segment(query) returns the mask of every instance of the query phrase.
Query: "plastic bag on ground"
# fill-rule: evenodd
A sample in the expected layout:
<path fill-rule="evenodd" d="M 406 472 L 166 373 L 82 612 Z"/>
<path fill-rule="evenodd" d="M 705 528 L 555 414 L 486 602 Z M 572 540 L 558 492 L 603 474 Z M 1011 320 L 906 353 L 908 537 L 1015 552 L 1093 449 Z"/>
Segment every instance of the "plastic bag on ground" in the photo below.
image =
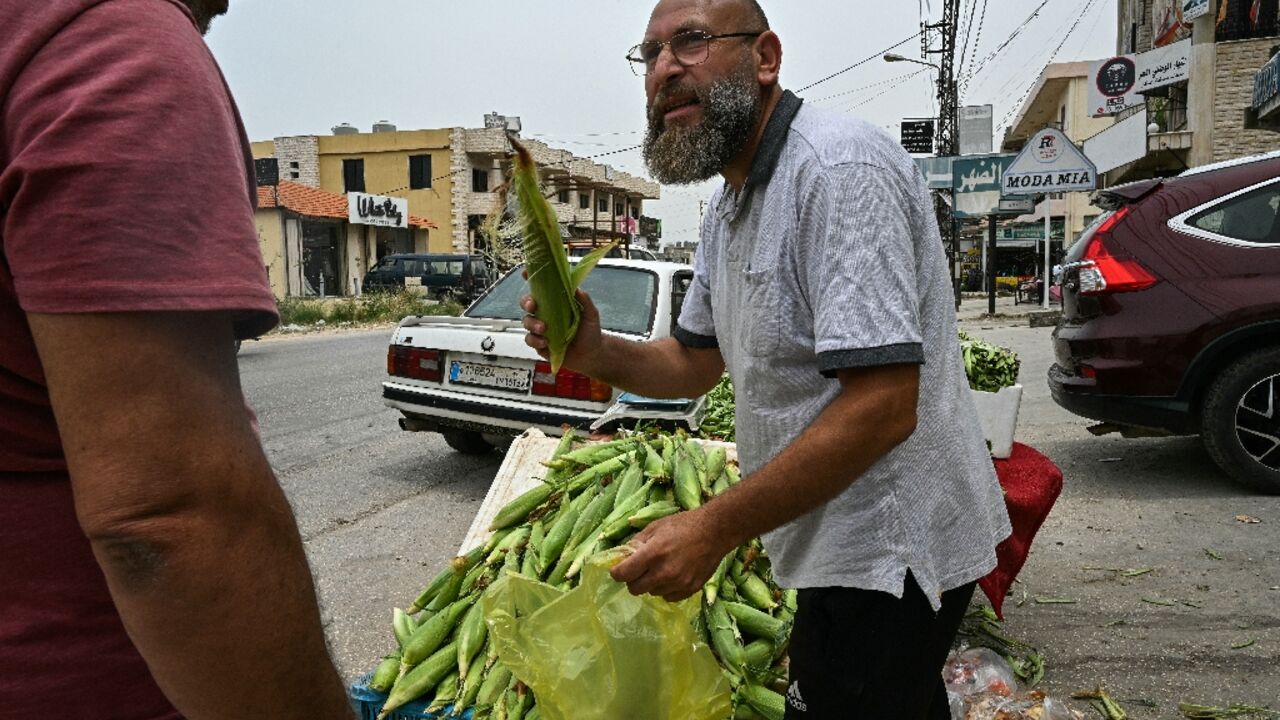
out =
<path fill-rule="evenodd" d="M 999 654 L 988 648 L 979 647 L 951 653 L 948 657 L 943 669 L 943 678 L 949 692 L 956 694 L 962 699 L 981 694 L 991 694 L 1003 696 L 1012 696 L 1018 691 L 1018 685 L 1016 676 L 1009 664 Z"/>
<path fill-rule="evenodd" d="M 733 714 L 730 687 L 710 649 L 697 641 L 691 622 L 699 609 L 697 596 L 675 604 L 650 596 L 635 596 L 609 576 L 608 569 L 622 557 L 615 552 L 600 554 L 585 564 L 580 585 L 566 592 L 528 578 L 509 573 L 497 581 L 484 596 L 484 613 L 501 661 L 533 691 L 543 720 L 723 720 Z"/>
<path fill-rule="evenodd" d="M 953 714 L 954 720 L 1083 720 L 1084 716 L 1061 702 L 1045 696 L 1042 692 L 1034 691 L 1013 697 L 990 693 L 971 696 L 966 701 L 967 706 L 964 714 L 957 717 Z"/>

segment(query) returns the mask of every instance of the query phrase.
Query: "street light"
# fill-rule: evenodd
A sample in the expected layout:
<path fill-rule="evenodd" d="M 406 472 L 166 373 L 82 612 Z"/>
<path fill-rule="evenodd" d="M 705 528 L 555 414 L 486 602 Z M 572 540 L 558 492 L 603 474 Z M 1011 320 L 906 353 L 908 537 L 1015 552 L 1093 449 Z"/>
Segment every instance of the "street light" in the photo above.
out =
<path fill-rule="evenodd" d="M 928 66 L 940 71 L 942 69 L 936 64 L 924 61 L 912 59 L 895 53 L 887 53 L 883 56 L 883 60 L 887 62 L 908 62 Z"/>

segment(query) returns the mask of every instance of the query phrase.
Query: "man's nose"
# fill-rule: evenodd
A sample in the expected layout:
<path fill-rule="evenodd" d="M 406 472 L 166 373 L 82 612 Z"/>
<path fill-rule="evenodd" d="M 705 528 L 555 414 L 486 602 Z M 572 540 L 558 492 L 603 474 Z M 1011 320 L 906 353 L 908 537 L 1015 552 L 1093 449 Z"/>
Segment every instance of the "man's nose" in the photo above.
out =
<path fill-rule="evenodd" d="M 652 68 L 648 74 L 650 79 L 656 82 L 656 87 L 661 87 L 673 78 L 678 77 L 684 73 L 685 67 L 678 62 L 670 44 L 666 44 L 661 49 L 655 60 Z"/>

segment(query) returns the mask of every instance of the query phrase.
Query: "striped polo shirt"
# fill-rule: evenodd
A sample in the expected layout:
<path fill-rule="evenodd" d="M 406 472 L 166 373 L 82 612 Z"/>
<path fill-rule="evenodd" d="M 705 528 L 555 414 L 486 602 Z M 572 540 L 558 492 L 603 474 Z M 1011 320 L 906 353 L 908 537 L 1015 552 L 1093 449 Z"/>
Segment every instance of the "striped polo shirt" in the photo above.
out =
<path fill-rule="evenodd" d="M 836 370 L 913 362 L 921 365 L 917 430 L 829 503 L 763 537 L 779 583 L 790 588 L 849 587 L 885 591 L 901 598 L 908 569 L 937 608 L 941 593 L 980 578 L 996 566 L 995 546 L 1011 533 L 1009 521 L 963 368 L 947 262 L 927 189 L 910 156 L 886 133 L 852 117 L 806 105 L 786 91 L 769 120 L 747 181 L 740 193 L 726 184 L 714 194 L 702 225 L 693 281 L 679 317 L 676 339 L 690 347 L 718 347 L 737 391 L 736 430 L 741 467 L 748 477 L 794 441 L 840 392 Z"/>

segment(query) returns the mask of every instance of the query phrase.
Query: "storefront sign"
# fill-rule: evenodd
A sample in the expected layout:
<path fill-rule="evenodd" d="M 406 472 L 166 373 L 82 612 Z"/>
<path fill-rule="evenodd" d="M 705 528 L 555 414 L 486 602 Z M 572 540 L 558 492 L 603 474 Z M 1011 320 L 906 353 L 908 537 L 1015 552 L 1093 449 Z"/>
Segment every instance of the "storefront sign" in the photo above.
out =
<path fill-rule="evenodd" d="M 966 106 L 959 109 L 959 123 L 960 155 L 988 154 L 993 151 L 993 122 L 994 114 L 992 105 Z"/>
<path fill-rule="evenodd" d="M 953 157 L 927 157 L 914 159 L 925 178 L 927 187 L 932 190 L 948 190 L 953 188 L 953 176 L 952 171 Z"/>
<path fill-rule="evenodd" d="M 1182 0 L 1182 12 L 1184 22 L 1190 22 L 1209 13 L 1211 9 L 1211 4 L 1210 0 Z"/>
<path fill-rule="evenodd" d="M 1042 221 L 1034 223 L 1026 223 L 1006 225 L 997 228 L 997 240 L 1023 240 L 1044 241 L 1044 225 Z M 1064 230 L 1065 224 L 1063 218 L 1051 218 L 1051 240 L 1060 241 L 1064 238 Z"/>
<path fill-rule="evenodd" d="M 1280 106 L 1280 54 L 1277 54 L 1259 70 L 1255 77 L 1252 102 L 1251 106 L 1257 113 L 1259 117 L 1264 117 L 1276 111 Z"/>
<path fill-rule="evenodd" d="M 998 212 L 1002 214 L 1022 215 L 1034 212 L 1035 208 L 1034 198 L 1031 196 L 1020 196 L 1022 197 L 1005 198 L 1001 198 L 998 205 Z"/>
<path fill-rule="evenodd" d="M 408 228 L 408 203 L 406 199 L 352 192 L 348 194 L 349 223 L 397 228 Z"/>
<path fill-rule="evenodd" d="M 1190 76 L 1192 41 L 1188 39 L 1137 55 L 1137 77 L 1135 93 L 1146 93 L 1159 88 L 1188 81 Z"/>
<path fill-rule="evenodd" d="M 1136 55 L 1123 55 L 1106 60 L 1092 63 L 1090 73 L 1090 83 L 1088 87 L 1088 98 L 1090 113 L 1093 117 L 1099 117 L 1118 114 L 1126 109 L 1144 104 L 1145 100 L 1135 91 L 1138 73 Z"/>
<path fill-rule="evenodd" d="M 1144 158 L 1148 151 L 1148 114 L 1144 109 L 1102 131 L 1084 142 L 1083 150 L 1085 155 L 1095 166 L 1100 174 Z"/>
<path fill-rule="evenodd" d="M 917 154 L 927 154 L 933 151 L 935 128 L 935 121 L 931 119 L 906 119 L 901 124 L 901 144 L 908 153 Z"/>
<path fill-rule="evenodd" d="M 1030 138 L 1022 150 L 1003 174 L 1001 186 L 1004 195 L 1008 196 L 1092 190 L 1097 186 L 1096 168 L 1064 134 L 1055 128 L 1045 128 Z"/>
<path fill-rule="evenodd" d="M 980 217 L 996 213 L 1001 199 L 1001 181 L 1006 170 L 1015 157 L 1010 154 L 954 158 L 952 170 L 952 187 L 955 192 L 954 214 L 958 217 Z"/>

